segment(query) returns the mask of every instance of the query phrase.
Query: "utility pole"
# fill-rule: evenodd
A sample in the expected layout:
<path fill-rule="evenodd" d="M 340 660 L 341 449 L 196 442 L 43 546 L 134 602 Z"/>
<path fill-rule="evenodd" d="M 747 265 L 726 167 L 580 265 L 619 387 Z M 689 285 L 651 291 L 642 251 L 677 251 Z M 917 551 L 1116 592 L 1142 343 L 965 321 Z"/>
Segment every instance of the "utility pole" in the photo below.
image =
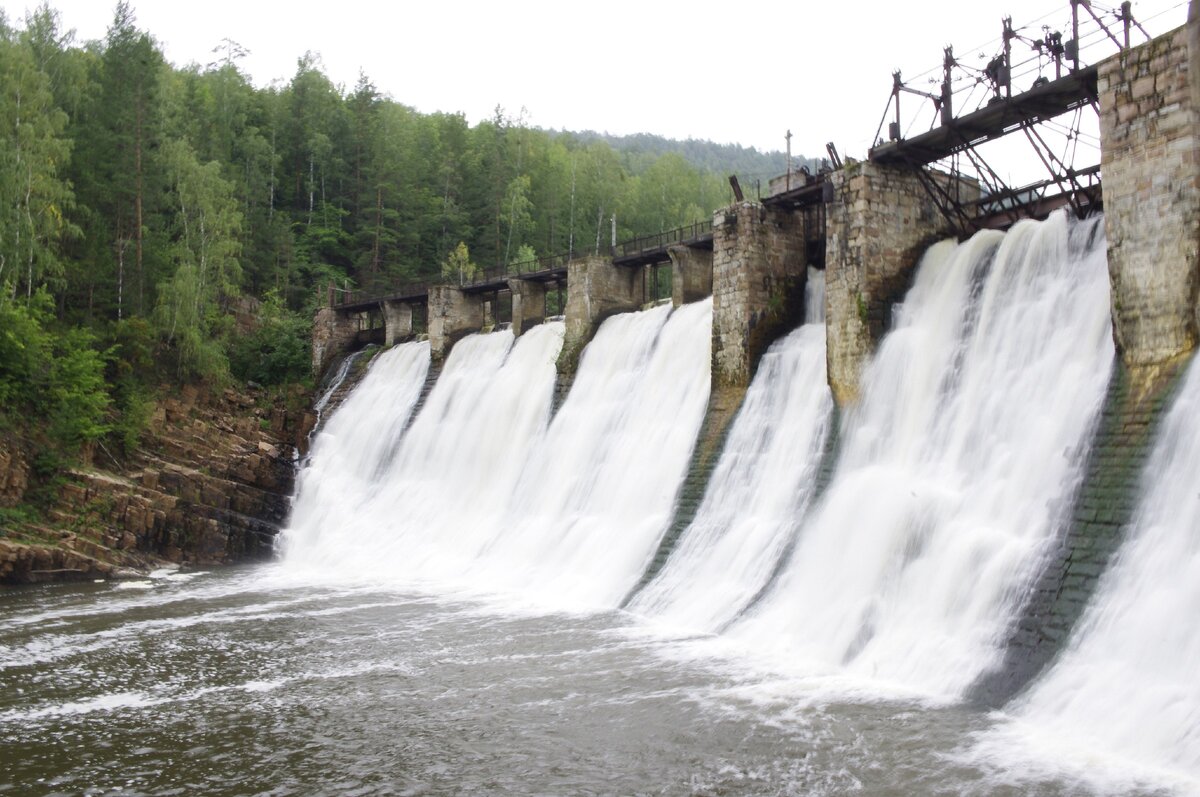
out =
<path fill-rule="evenodd" d="M 792 161 L 791 144 L 792 134 L 789 128 L 785 135 L 786 142 L 787 164 L 785 183 L 785 189 L 790 192 L 790 180 L 792 169 Z"/>

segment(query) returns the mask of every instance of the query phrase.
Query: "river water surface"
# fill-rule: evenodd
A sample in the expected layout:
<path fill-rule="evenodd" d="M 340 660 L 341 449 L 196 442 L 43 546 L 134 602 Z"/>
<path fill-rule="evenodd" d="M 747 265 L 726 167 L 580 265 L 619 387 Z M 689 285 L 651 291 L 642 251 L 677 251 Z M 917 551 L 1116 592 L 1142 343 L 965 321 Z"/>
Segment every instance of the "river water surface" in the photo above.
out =
<path fill-rule="evenodd" d="M 1090 794 L 1081 786 L 1050 782 L 1005 786 L 1003 774 L 964 763 L 963 746 L 994 720 L 978 709 L 856 696 L 848 685 L 775 675 L 717 647 L 717 637 L 668 638 L 623 613 L 547 614 L 523 610 L 495 599 L 422 594 L 381 587 L 307 583 L 271 564 L 194 574 L 161 573 L 143 582 L 43 587 L 6 593 L 0 604 L 0 794 L 238 794 L 739 795 Z"/>

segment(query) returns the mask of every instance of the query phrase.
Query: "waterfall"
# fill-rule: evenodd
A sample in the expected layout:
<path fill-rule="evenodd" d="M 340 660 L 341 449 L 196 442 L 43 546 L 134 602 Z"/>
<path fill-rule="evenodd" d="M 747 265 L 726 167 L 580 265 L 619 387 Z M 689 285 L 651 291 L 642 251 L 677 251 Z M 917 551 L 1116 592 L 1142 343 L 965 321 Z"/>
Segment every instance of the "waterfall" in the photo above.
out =
<path fill-rule="evenodd" d="M 1052 669 L 1010 708 L 1021 730 L 1034 738 L 1024 745 L 1053 769 L 1073 764 L 1083 776 L 1118 783 L 1123 770 L 1177 782 L 1186 793 L 1200 793 L 1200 633 L 1197 626 L 1200 615 L 1200 472 L 1200 362 L 1194 361 L 1175 401 L 1163 423 L 1143 478 L 1142 497 L 1127 539 L 1075 631 L 1069 645 Z"/>
<path fill-rule="evenodd" d="M 729 631 L 740 644 L 784 656 L 790 667 L 842 673 L 942 699 L 956 698 L 999 654 L 998 647 L 1049 544 L 1056 535 L 1082 472 L 1088 437 L 1102 403 L 1113 360 L 1104 240 L 1098 222 L 1072 224 L 1060 213 L 1044 223 L 1021 222 L 1008 233 L 982 232 L 963 244 L 938 243 L 923 257 L 913 286 L 863 378 L 863 399 L 847 419 L 838 466 L 828 490 L 805 520 L 795 550 L 768 594 Z"/>
<path fill-rule="evenodd" d="M 522 591 L 552 606 L 614 606 L 638 580 L 665 531 L 708 401 L 712 300 L 672 310 L 668 305 L 607 319 L 583 353 L 570 395 L 549 424 L 556 361 L 565 328 L 558 321 L 539 325 L 515 341 L 510 330 L 466 337 L 455 346 L 433 390 L 402 440 L 379 434 L 379 426 L 397 410 L 375 405 L 359 394 L 388 389 L 373 371 L 331 421 L 327 432 L 338 444 L 322 443 L 302 481 L 289 541 L 287 562 L 388 580 L 466 584 L 479 591 Z M 337 440 L 335 422 L 352 416 L 366 440 L 388 451 L 345 469 L 336 457 L 356 457 L 353 440 Z M 324 479 L 339 480 L 327 489 Z"/>
<path fill-rule="evenodd" d="M 550 606 L 616 606 L 644 572 L 670 522 L 673 505 L 701 425 L 709 397 L 712 302 L 707 300 L 676 309 L 664 306 L 607 319 L 582 355 L 575 383 L 517 485 L 502 533 L 489 549 L 486 566 L 495 582 L 536 594 Z"/>
<path fill-rule="evenodd" d="M 333 396 L 344 382 L 354 364 L 367 350 L 363 349 L 352 353 L 343 358 L 334 374 L 327 381 L 327 387 L 313 404 L 312 411 L 317 419 L 317 427 L 320 424 L 323 412 Z"/>
<path fill-rule="evenodd" d="M 348 377 L 352 368 L 359 358 L 369 350 L 363 349 L 345 356 L 334 373 L 326 378 L 324 388 L 312 406 L 312 410 L 315 420 L 307 436 L 308 455 L 301 460 L 299 448 L 293 453 L 293 462 L 300 462 L 302 467 L 307 465 L 316 435 L 321 431 L 324 423 L 324 413 L 330 402 Z"/>
<path fill-rule="evenodd" d="M 819 323 L 823 325 L 826 319 L 825 309 L 826 297 L 826 275 L 823 269 L 808 267 L 805 288 L 805 322 L 809 324 Z"/>
<path fill-rule="evenodd" d="M 629 609 L 669 624 L 704 631 L 716 631 L 739 613 L 764 586 L 791 538 L 812 496 L 833 404 L 827 382 L 824 313 L 824 273 L 809 270 L 806 317 L 812 321 L 771 346 L 760 362 L 696 514 L 661 573 L 630 602 Z"/>
<path fill-rule="evenodd" d="M 368 575 L 383 580 L 420 580 L 459 570 L 491 533 L 496 516 L 503 510 L 530 445 L 544 431 L 552 399 L 556 357 L 562 341 L 563 324 L 552 323 L 537 326 L 515 344 L 511 330 L 466 337 L 454 347 L 433 390 L 401 441 L 380 432 L 396 409 L 386 404 L 355 410 L 348 401 L 334 418 L 351 414 L 366 438 L 386 449 L 373 468 L 345 475 L 355 489 L 329 492 L 319 509 L 307 502 L 307 478 L 300 486 L 292 523 L 303 531 L 288 549 L 289 563 L 308 563 L 329 570 Z M 373 385 L 364 383 L 351 398 Z"/>
<path fill-rule="evenodd" d="M 415 342 L 398 346 L 377 356 L 362 381 L 315 434 L 307 462 L 298 476 L 290 526 L 279 540 L 285 555 L 309 549 L 322 537 L 325 528 L 339 522 L 347 509 L 361 504 L 368 499 L 374 481 L 402 434 L 420 394 L 430 363 L 430 348 L 428 342 Z M 325 396 L 326 401 L 336 385 Z"/>

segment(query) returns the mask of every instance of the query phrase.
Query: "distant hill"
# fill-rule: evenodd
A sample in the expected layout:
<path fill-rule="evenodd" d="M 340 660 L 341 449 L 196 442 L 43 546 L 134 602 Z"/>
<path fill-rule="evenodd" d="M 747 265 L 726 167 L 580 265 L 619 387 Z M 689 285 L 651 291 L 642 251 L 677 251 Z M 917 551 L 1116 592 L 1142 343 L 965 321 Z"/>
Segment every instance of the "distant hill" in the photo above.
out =
<path fill-rule="evenodd" d="M 679 140 L 648 133 L 640 133 L 622 136 L 591 131 L 568 134 L 583 142 L 598 140 L 606 142 L 624 158 L 627 168 L 634 174 L 640 173 L 646 166 L 664 154 L 677 153 L 695 168 L 724 176 L 736 174 L 748 193 L 756 180 L 760 180 L 764 188 L 770 178 L 786 172 L 786 154 L 781 151 L 761 152 L 755 148 L 732 144 L 722 144 L 696 139 Z M 793 153 L 793 169 L 805 166 L 816 172 L 822 160 Z"/>

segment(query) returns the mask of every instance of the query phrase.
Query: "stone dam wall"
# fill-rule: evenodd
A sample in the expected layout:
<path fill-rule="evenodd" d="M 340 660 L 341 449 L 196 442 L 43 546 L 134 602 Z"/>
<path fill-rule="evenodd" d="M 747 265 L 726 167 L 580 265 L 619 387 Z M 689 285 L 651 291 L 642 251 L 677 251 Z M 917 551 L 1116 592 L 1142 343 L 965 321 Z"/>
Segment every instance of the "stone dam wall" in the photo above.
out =
<path fill-rule="evenodd" d="M 1200 127 L 1200 23 L 1194 17 L 1187 26 L 1109 59 L 1099 69 L 1103 176 L 1114 335 L 1120 361 L 1094 438 L 1094 450 L 1063 527 L 1004 646 L 1004 665 L 978 682 L 971 693 L 981 703 L 997 706 L 1025 687 L 1058 654 L 1122 541 L 1137 499 L 1146 458 L 1184 362 L 1200 340 Z M 652 579 L 697 511 L 733 417 L 766 347 L 802 322 L 807 249 L 803 213 L 742 201 L 715 213 L 711 258 L 681 249 L 672 252 L 674 301 L 695 300 L 710 291 L 713 298 L 712 399 L 688 475 L 680 490 L 675 517 L 644 579 Z M 862 370 L 887 330 L 894 304 L 905 295 L 923 249 L 949 231 L 914 172 L 870 163 L 853 163 L 829 176 L 833 195 L 826 203 L 825 255 L 829 382 L 842 413 L 857 401 Z M 559 364 L 556 407 L 569 390 L 581 351 L 605 317 L 639 307 L 640 272 L 618 268 L 608 258 L 590 257 L 569 264 L 565 346 Z M 428 317 L 436 364 L 444 358 L 455 340 L 485 323 L 479 309 L 455 287 L 431 292 Z M 331 310 L 321 310 L 314 334 L 314 366 L 319 370 L 332 352 L 352 344 L 355 332 Z M 539 319 L 537 291 L 514 286 L 514 331 L 519 334 Z M 840 417 L 834 426 L 818 479 L 818 493 L 830 482 L 836 466 Z M 934 175 L 962 195 L 979 189 L 947 175 Z"/>

